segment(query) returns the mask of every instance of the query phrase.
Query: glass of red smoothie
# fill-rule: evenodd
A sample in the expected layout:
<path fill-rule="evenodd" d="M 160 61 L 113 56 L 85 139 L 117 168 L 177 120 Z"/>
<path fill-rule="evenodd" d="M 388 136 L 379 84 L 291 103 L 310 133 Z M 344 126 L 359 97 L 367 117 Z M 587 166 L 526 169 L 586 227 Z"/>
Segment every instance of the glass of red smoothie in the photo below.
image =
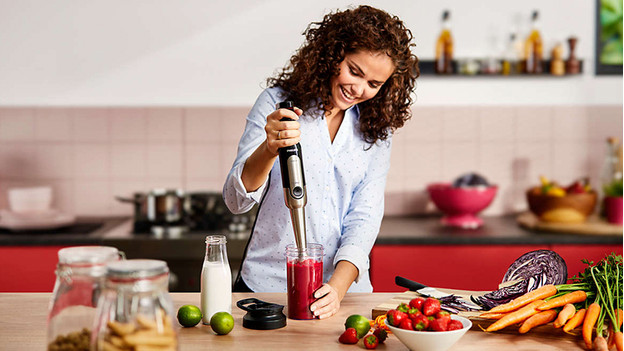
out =
<path fill-rule="evenodd" d="M 290 244 L 286 248 L 287 270 L 288 317 L 292 319 L 307 320 L 316 318 L 310 310 L 310 305 L 316 300 L 313 296 L 314 292 L 322 285 L 323 277 L 323 246 L 320 244 L 308 244 L 302 258 L 295 244 Z"/>

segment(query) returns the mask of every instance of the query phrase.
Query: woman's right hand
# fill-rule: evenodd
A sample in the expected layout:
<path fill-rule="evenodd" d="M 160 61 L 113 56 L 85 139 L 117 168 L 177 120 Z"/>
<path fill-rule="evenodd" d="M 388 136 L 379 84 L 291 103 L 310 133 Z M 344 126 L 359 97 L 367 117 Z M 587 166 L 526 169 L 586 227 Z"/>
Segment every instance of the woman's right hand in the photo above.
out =
<path fill-rule="evenodd" d="M 265 127 L 266 135 L 266 145 L 269 152 L 274 155 L 278 155 L 278 149 L 289 146 L 294 145 L 299 142 L 301 138 L 301 134 L 299 129 L 300 125 L 298 121 L 297 121 L 303 112 L 300 108 L 295 107 L 293 111 L 283 108 L 276 110 L 267 116 L 267 123 Z M 279 121 L 283 118 L 289 118 L 294 121 Z"/>

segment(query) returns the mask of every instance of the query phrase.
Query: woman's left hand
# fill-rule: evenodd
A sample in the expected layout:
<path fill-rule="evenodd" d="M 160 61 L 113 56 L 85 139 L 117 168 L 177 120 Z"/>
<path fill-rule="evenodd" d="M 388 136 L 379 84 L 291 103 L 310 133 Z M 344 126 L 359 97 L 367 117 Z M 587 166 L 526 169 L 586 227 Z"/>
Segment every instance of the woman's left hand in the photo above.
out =
<path fill-rule="evenodd" d="M 321 319 L 327 318 L 332 316 L 337 313 L 340 307 L 340 300 L 337 290 L 329 284 L 325 283 L 318 289 L 314 293 L 314 297 L 318 299 L 309 307 L 316 317 L 317 316 Z"/>

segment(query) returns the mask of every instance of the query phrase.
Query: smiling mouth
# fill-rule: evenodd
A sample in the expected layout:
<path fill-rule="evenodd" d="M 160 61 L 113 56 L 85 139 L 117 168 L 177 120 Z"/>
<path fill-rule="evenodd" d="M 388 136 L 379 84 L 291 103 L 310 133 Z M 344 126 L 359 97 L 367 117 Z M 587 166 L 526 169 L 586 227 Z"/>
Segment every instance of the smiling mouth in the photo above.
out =
<path fill-rule="evenodd" d="M 347 92 L 341 85 L 340 89 L 343 96 L 347 101 L 352 102 L 355 100 L 355 97 Z"/>

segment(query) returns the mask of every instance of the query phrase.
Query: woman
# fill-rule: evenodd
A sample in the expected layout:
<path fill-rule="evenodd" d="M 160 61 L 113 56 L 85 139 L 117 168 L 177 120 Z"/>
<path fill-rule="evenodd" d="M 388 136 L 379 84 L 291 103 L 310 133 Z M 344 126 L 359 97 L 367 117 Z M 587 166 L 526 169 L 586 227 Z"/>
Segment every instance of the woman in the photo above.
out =
<path fill-rule="evenodd" d="M 248 115 L 245 130 L 239 143 L 238 154 L 223 189 L 224 200 L 233 213 L 243 213 L 259 203 L 258 213 L 240 272 L 234 287 L 234 291 L 286 291 L 285 246 L 295 242 L 289 212 L 284 202 L 279 162 L 277 158 L 279 148 L 301 143 L 307 191 L 306 219 L 308 243 L 322 243 L 325 251 L 323 275 L 326 282 L 313 294 L 317 300 L 309 307 L 318 318 L 326 318 L 336 313 L 346 292 L 371 292 L 368 257 L 377 235 L 383 214 L 384 187 L 389 166 L 392 133 L 409 119 L 410 96 L 418 74 L 417 59 L 411 52 L 411 33 L 398 18 L 367 5 L 329 14 L 320 22 L 311 24 L 305 32 L 306 42 L 291 58 L 289 64 L 275 77 L 268 79 L 269 88 L 262 92 Z M 275 103 L 291 99 L 297 107 L 294 112 L 286 109 L 275 110 Z M 286 116 L 295 121 L 279 121 Z"/>

